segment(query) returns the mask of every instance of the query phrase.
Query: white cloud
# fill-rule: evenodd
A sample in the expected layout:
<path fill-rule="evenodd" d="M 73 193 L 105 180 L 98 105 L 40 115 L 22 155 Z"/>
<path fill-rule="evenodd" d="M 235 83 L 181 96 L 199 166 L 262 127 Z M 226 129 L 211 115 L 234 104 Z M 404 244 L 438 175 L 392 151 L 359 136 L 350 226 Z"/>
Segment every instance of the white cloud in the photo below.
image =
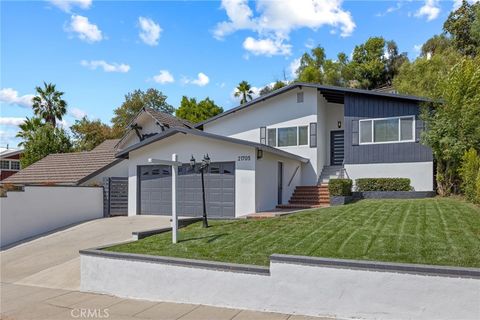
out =
<path fill-rule="evenodd" d="M 386 15 L 394 12 L 397 11 L 402 8 L 403 4 L 403 2 L 402 1 L 398 1 L 395 6 L 392 6 L 388 7 L 386 11 L 382 12 L 376 14 L 377 17 L 381 17 L 386 16 Z"/>
<path fill-rule="evenodd" d="M 439 1 L 437 0 L 425 0 L 424 4 L 415 14 L 416 17 L 421 17 L 425 16 L 427 19 L 427 21 L 431 21 L 435 19 L 439 16 L 440 12 Z"/>
<path fill-rule="evenodd" d="M 90 69 L 94 70 L 98 68 L 102 68 L 104 72 L 116 72 L 125 73 L 129 71 L 131 67 L 127 64 L 121 63 L 122 64 L 114 63 L 107 63 L 106 61 L 102 60 L 91 60 L 93 61 L 82 60 L 80 63 L 81 65 Z"/>
<path fill-rule="evenodd" d="M 283 0 L 274 1 L 268 0 L 258 0 L 256 7 L 257 16 L 248 5 L 248 0 L 222 0 L 221 7 L 225 10 L 229 20 L 218 23 L 213 32 L 214 38 L 221 39 L 237 30 L 249 30 L 257 33 L 258 41 L 249 36 L 243 44 L 252 45 L 253 49 L 252 53 L 257 54 L 274 55 L 271 53 L 289 55 L 291 46 L 285 43 L 289 40 L 289 35 L 292 30 L 303 28 L 309 28 L 315 30 L 326 25 L 340 29 L 342 36 L 349 36 L 355 28 L 355 24 L 350 13 L 341 8 L 342 0 L 333 0 L 329 1 L 319 0 L 299 0 L 295 1 Z M 259 45 L 267 48 L 258 51 Z M 276 50 L 271 48 L 276 46 Z"/>
<path fill-rule="evenodd" d="M 290 75 L 292 78 L 296 78 L 298 76 L 297 71 L 300 66 L 301 58 L 293 59 L 289 66 Z"/>
<path fill-rule="evenodd" d="M 0 102 L 6 103 L 7 104 L 18 105 L 22 107 L 29 107 L 33 106 L 31 101 L 34 96 L 35 95 L 30 94 L 19 96 L 18 92 L 15 90 L 11 88 L 2 88 L 4 89 L 0 89 Z"/>
<path fill-rule="evenodd" d="M 76 119 L 80 120 L 81 119 L 88 114 L 84 111 L 78 108 L 73 108 L 68 111 L 69 115 Z"/>
<path fill-rule="evenodd" d="M 18 126 L 23 123 L 24 123 L 25 119 L 26 118 L 16 117 L 0 117 L 0 125 L 5 126 Z"/>
<path fill-rule="evenodd" d="M 172 83 L 174 82 L 174 78 L 172 74 L 167 70 L 160 70 L 159 74 L 154 76 L 153 79 L 155 82 L 161 84 Z"/>
<path fill-rule="evenodd" d="M 68 31 L 77 33 L 78 38 L 84 41 L 91 43 L 101 41 L 103 38 L 102 31 L 94 24 L 90 23 L 88 18 L 78 15 L 72 15 Z"/>
<path fill-rule="evenodd" d="M 204 86 L 208 84 L 210 80 L 208 76 L 202 72 L 198 73 L 198 74 L 196 79 L 195 79 L 184 78 L 183 81 L 185 84 L 192 84 L 200 86 Z"/>
<path fill-rule="evenodd" d="M 162 29 L 159 24 L 156 23 L 151 19 L 143 17 L 139 17 L 138 22 L 139 20 L 139 25 L 141 30 L 139 34 L 139 36 L 144 43 L 151 46 L 155 46 L 158 45 L 158 41 L 160 37 L 160 33 L 162 32 Z"/>
<path fill-rule="evenodd" d="M 50 0 L 50 4 L 51 3 L 56 6 L 62 10 L 66 12 L 70 12 L 73 7 L 78 7 L 82 9 L 88 9 L 91 5 L 92 4 L 92 0 Z"/>
<path fill-rule="evenodd" d="M 248 51 L 255 55 L 263 55 L 267 56 L 278 55 L 291 55 L 291 45 L 283 43 L 283 40 L 277 39 L 269 39 L 271 38 L 263 39 L 259 39 L 257 40 L 251 37 L 247 37 L 243 43 L 243 48 Z"/>
<path fill-rule="evenodd" d="M 308 39 L 307 40 L 305 44 L 305 47 L 309 49 L 313 49 L 315 46 L 314 40 L 310 38 Z"/>

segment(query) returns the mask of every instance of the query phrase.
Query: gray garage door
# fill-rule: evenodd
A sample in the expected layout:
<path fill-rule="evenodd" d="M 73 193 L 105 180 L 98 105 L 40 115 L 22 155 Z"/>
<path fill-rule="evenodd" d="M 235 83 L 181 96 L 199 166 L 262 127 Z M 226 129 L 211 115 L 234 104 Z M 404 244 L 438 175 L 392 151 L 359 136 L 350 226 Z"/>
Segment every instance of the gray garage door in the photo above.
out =
<path fill-rule="evenodd" d="M 235 162 L 220 162 L 218 163 L 213 163 L 209 166 L 208 171 L 205 175 L 205 184 L 207 211 L 209 217 L 235 217 Z M 171 168 L 167 166 L 156 165 L 154 166 L 142 166 L 139 168 L 140 184 L 140 214 L 167 215 L 171 215 Z M 177 211 L 179 215 L 197 217 L 202 215 L 202 204 L 201 181 L 200 174 L 191 169 L 189 165 L 186 164 L 179 168 L 178 185 Z"/>

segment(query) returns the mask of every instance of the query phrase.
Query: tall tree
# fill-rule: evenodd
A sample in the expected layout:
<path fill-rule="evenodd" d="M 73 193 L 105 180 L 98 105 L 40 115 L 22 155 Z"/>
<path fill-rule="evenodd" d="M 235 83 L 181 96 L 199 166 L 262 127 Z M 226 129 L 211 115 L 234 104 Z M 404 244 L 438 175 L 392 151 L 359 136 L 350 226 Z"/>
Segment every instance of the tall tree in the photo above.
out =
<path fill-rule="evenodd" d="M 44 82 L 44 86 L 43 88 L 36 86 L 36 96 L 32 98 L 32 103 L 33 110 L 35 114 L 43 119 L 54 127 L 56 126 L 57 119 L 61 121 L 66 112 L 67 103 L 62 98 L 64 92 L 58 91 L 56 89 L 56 85 L 49 83 Z"/>
<path fill-rule="evenodd" d="M 90 151 L 98 145 L 107 139 L 115 138 L 112 128 L 106 124 L 102 123 L 99 119 L 95 120 L 90 120 L 85 116 L 80 120 L 76 120 L 74 124 L 70 128 L 74 138 L 73 145 L 75 151 Z"/>
<path fill-rule="evenodd" d="M 30 118 L 26 117 L 26 119 L 23 123 L 19 125 L 20 131 L 17 133 L 16 137 L 22 139 L 22 141 L 17 145 L 22 146 L 23 146 L 25 142 L 26 141 L 30 139 L 38 128 L 44 125 L 41 118 L 35 117 Z"/>
<path fill-rule="evenodd" d="M 175 110 L 171 105 L 167 103 L 167 97 L 161 91 L 151 88 L 146 91 L 136 90 L 125 95 L 125 100 L 122 105 L 114 110 L 114 116 L 112 119 L 113 128 L 116 134 L 120 136 L 124 133 L 126 127 L 137 113 L 144 107 L 146 107 L 170 114 L 173 114 Z"/>
<path fill-rule="evenodd" d="M 247 81 L 243 81 L 239 83 L 239 84 L 236 88 L 236 90 L 234 94 L 235 97 L 240 97 L 241 95 L 241 99 L 240 103 L 243 104 L 253 99 L 252 95 L 254 94 L 253 89 L 252 91 L 251 86 Z"/>
<path fill-rule="evenodd" d="M 443 26 L 444 31 L 451 35 L 454 45 L 459 52 L 465 55 L 475 56 L 478 52 L 480 45 L 479 39 L 475 36 L 475 30 L 473 30 L 474 34 L 472 36 L 472 26 L 473 26 L 479 23 L 478 9 L 480 7 L 480 3 L 471 4 L 467 1 L 463 0 L 461 6 L 456 10 L 450 13 Z"/>
<path fill-rule="evenodd" d="M 180 107 L 176 111 L 176 116 L 180 118 L 184 119 L 192 123 L 197 123 L 203 121 L 216 115 L 223 112 L 223 108 L 216 105 L 212 99 L 206 98 L 197 103 L 196 98 L 189 98 L 183 95 Z"/>
<path fill-rule="evenodd" d="M 480 56 L 473 59 L 464 57 L 453 67 L 446 77 L 441 79 L 435 89 L 435 98 L 443 100 L 432 109 L 426 108 L 422 115 L 429 129 L 423 133 L 422 140 L 431 147 L 437 164 L 436 178 L 439 195 L 448 195 L 459 190 L 460 181 L 459 170 L 464 153 L 471 148 L 480 151 L 480 89 L 480 68 Z"/>
<path fill-rule="evenodd" d="M 52 153 L 63 153 L 71 151 L 71 143 L 68 135 L 63 128 L 54 127 L 49 123 L 37 128 L 29 138 L 25 140 L 23 145 L 24 149 L 21 159 L 22 168 L 24 168 Z"/>
<path fill-rule="evenodd" d="M 452 40 L 443 34 L 439 35 L 435 35 L 431 38 L 429 39 L 422 45 L 421 52 L 420 56 L 429 58 L 436 54 L 440 54 L 444 52 L 450 48 L 452 48 Z"/>
<path fill-rule="evenodd" d="M 264 95 L 279 89 L 287 85 L 285 82 L 278 80 L 272 85 L 267 85 L 260 90 L 259 93 L 260 96 Z"/>

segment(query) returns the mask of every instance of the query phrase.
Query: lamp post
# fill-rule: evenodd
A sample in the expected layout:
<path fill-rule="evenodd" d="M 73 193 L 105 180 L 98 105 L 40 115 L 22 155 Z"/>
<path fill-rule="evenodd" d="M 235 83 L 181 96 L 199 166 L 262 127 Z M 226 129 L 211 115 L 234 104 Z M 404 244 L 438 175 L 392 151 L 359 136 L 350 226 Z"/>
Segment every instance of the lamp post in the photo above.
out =
<path fill-rule="evenodd" d="M 203 227 L 206 228 L 208 227 L 208 222 L 207 218 L 206 205 L 205 188 L 204 181 L 204 173 L 210 164 L 210 159 L 208 155 L 209 154 L 205 155 L 204 156 L 200 165 L 201 178 L 202 188 L 203 211 Z M 190 160 L 190 164 L 194 171 L 195 171 L 195 167 L 196 161 L 192 154 L 192 156 Z"/>

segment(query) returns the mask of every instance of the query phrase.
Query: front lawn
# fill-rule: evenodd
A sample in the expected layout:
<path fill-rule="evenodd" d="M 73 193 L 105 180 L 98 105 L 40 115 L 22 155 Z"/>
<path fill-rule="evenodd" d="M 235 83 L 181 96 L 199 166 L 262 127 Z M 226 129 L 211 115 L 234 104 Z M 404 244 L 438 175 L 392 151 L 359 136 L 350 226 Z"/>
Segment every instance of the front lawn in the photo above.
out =
<path fill-rule="evenodd" d="M 179 231 L 180 242 L 174 246 L 171 242 L 171 233 L 160 234 L 127 244 L 111 247 L 105 250 L 124 252 L 230 262 L 244 264 L 269 265 L 269 255 L 274 253 L 339 258 L 472 267 L 480 267 L 480 208 L 456 199 L 435 198 L 416 200 L 364 200 L 350 205 L 313 210 L 288 216 L 263 220 L 210 221 L 211 227 L 203 230 L 200 222 L 187 227 Z"/>

